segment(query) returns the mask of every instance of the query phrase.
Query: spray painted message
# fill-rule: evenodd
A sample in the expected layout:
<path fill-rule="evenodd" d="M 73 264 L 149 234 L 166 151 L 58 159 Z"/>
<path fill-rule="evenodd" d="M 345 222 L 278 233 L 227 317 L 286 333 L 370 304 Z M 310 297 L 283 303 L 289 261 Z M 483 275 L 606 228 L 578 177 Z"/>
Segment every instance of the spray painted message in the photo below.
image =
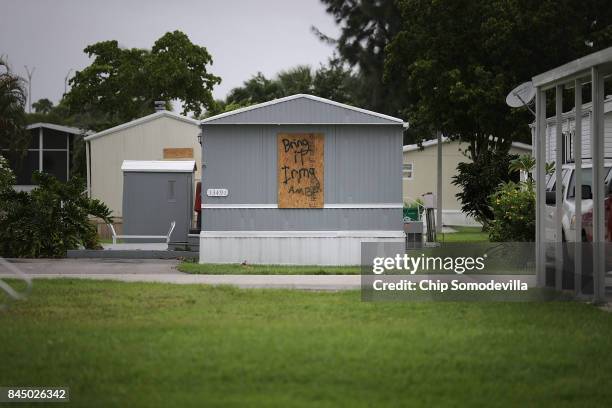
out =
<path fill-rule="evenodd" d="M 324 202 L 324 134 L 278 134 L 277 138 L 278 152 L 278 208 L 323 208 Z"/>

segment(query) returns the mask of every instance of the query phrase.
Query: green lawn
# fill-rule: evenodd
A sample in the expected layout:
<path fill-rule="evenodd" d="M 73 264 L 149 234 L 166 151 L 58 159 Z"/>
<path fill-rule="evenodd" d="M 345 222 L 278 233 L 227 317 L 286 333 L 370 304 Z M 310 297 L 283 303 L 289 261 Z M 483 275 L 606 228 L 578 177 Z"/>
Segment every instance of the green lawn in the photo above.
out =
<path fill-rule="evenodd" d="M 242 290 L 220 287 L 58 280 L 37 280 L 30 298 L 0 312 L 0 385 L 70 386 L 71 406 L 86 407 L 285 406 L 310 407 L 452 406 L 515 407 L 608 406 L 612 400 L 612 315 L 592 306 L 578 303 L 362 303 L 358 292 L 323 293 L 280 290 Z"/>
<path fill-rule="evenodd" d="M 458 231 L 453 233 L 439 234 L 438 237 L 438 242 L 446 242 L 451 243 L 464 242 L 468 243 L 481 242 L 489 242 L 488 232 L 483 232 L 481 227 L 451 227 Z"/>
<path fill-rule="evenodd" d="M 361 273 L 360 266 L 313 266 L 291 265 L 264 265 L 220 264 L 200 264 L 192 262 L 183 262 L 176 267 L 182 272 L 194 274 L 214 274 L 218 275 L 229 274 L 239 274 L 243 275 L 248 274 L 283 275 L 352 275 Z"/>

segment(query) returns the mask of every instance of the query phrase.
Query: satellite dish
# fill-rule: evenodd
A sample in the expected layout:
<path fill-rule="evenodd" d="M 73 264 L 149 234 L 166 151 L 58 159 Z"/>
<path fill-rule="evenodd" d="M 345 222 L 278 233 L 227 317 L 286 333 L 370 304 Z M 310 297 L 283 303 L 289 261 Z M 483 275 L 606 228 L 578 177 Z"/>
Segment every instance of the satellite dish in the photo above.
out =
<path fill-rule="evenodd" d="M 529 81 L 519 85 L 515 88 L 507 95 L 506 100 L 507 105 L 513 108 L 526 107 L 533 113 L 533 110 L 528 106 L 533 100 L 535 96 L 535 89 L 532 82 Z"/>

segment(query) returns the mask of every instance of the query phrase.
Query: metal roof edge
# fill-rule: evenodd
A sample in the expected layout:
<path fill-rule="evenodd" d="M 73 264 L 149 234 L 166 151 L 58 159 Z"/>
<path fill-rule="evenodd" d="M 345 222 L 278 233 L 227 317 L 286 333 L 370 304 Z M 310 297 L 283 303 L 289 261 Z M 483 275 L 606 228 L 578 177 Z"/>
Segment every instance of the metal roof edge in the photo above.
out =
<path fill-rule="evenodd" d="M 306 94 L 296 94 L 257 104 L 227 112 L 222 113 L 199 121 L 201 125 L 208 124 L 218 119 L 240 114 L 246 112 L 274 105 L 296 99 L 304 98 L 354 111 L 368 115 L 373 116 L 401 124 L 403 125 L 404 121 L 398 118 L 349 105 L 312 95 Z"/>
<path fill-rule="evenodd" d="M 26 127 L 27 130 L 35 129 L 41 127 L 59 131 L 64 132 L 81 135 L 89 133 L 87 130 L 68 126 L 49 123 L 43 122 L 36 122 L 38 123 L 31 124 Z"/>
<path fill-rule="evenodd" d="M 520 142 L 513 142 L 510 144 L 514 147 L 523 149 L 528 150 L 533 150 L 532 146 L 528 144 Z M 419 150 L 422 148 L 417 144 L 407 145 L 403 146 L 403 152 L 407 152 Z M 437 145 L 437 139 L 432 139 L 423 142 L 421 147 L 425 148 Z M 443 136 L 442 142 L 445 143 L 452 141 L 447 137 Z"/>
<path fill-rule="evenodd" d="M 129 122 L 124 123 L 99 132 L 93 134 L 84 138 L 84 140 L 88 141 L 92 140 L 135 126 L 143 124 L 148 122 L 162 117 L 166 117 L 178 120 L 195 125 L 199 125 L 199 121 L 170 111 L 159 111 L 143 117 L 135 119 Z"/>
<path fill-rule="evenodd" d="M 124 172 L 193 172 L 196 166 L 195 160 L 123 160 L 121 167 L 121 171 Z"/>

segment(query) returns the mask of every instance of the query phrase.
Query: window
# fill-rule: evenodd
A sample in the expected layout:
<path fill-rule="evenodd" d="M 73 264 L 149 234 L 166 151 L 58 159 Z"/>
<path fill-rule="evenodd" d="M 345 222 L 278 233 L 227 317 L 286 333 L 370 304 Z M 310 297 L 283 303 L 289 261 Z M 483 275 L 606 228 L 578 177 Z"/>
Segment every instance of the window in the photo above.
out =
<path fill-rule="evenodd" d="M 592 168 L 582 168 L 582 186 L 588 186 L 591 191 L 592 189 Z M 575 172 L 572 172 L 571 180 L 569 186 L 568 198 L 574 199 L 576 195 L 575 176 Z M 604 170 L 604 175 L 605 173 L 607 178 L 606 183 L 608 183 L 608 180 L 611 173 L 609 175 L 610 167 L 606 167 Z"/>
<path fill-rule="evenodd" d="M 68 179 L 68 155 L 67 151 L 43 150 L 43 171 L 48 174 L 52 175 L 62 182 L 66 182 Z"/>
<path fill-rule="evenodd" d="M 408 180 L 412 180 L 413 178 L 414 166 L 412 162 L 408 163 L 404 163 L 403 166 L 403 178 Z"/>
<path fill-rule="evenodd" d="M 17 185 L 33 185 L 32 174 L 35 171 L 41 171 L 54 176 L 60 181 L 65 182 L 69 179 L 70 171 L 74 164 L 73 145 L 75 136 L 65 132 L 62 132 L 47 128 L 39 128 L 29 129 L 30 137 L 29 146 L 23 158 L 19 158 L 13 153 L 6 149 L 1 149 L 0 154 L 7 157 L 11 168 L 15 173 Z"/>
<path fill-rule="evenodd" d="M 563 131 L 562 141 L 563 163 L 568 163 L 574 161 L 574 131 Z"/>

